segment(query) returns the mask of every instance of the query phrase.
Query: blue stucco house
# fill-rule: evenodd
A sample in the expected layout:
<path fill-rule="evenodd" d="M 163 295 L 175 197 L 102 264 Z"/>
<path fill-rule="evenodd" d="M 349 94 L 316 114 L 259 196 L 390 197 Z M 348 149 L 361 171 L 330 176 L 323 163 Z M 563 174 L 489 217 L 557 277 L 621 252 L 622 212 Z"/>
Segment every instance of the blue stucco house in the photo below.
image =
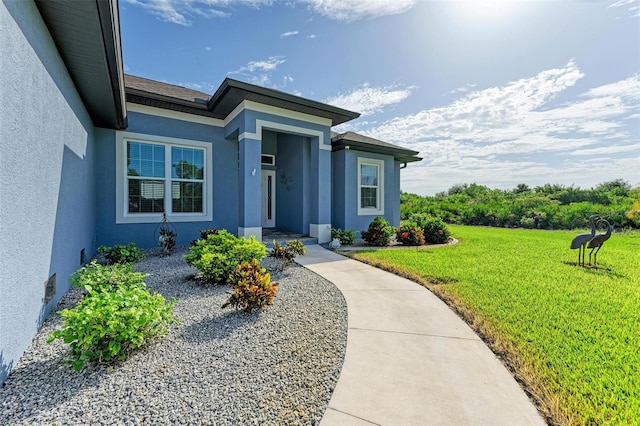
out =
<path fill-rule="evenodd" d="M 202 228 L 224 228 L 241 236 L 261 236 L 264 228 L 274 228 L 315 237 L 319 243 L 329 241 L 331 227 L 364 229 L 375 216 L 383 216 L 396 225 L 400 219 L 400 171 L 407 163 L 419 160 L 416 152 L 354 133 L 332 133 L 332 127 L 357 118 L 359 114 L 312 100 L 227 78 L 212 95 L 123 73 L 117 0 L 89 0 L 78 2 L 59 0 L 0 2 L 0 219 L 0 384 L 5 379 L 43 322 L 69 288 L 68 277 L 92 256 L 98 246 L 132 242 L 144 247 L 154 246 L 153 233 L 163 214 L 178 228 L 180 245 L 190 242 Z"/>

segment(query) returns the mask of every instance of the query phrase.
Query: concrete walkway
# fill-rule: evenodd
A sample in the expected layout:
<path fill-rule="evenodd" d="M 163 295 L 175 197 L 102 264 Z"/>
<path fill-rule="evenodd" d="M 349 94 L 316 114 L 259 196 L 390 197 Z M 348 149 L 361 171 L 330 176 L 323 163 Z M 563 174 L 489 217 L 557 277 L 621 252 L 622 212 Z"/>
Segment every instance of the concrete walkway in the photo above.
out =
<path fill-rule="evenodd" d="M 297 262 L 334 283 L 344 295 L 348 309 L 348 337 L 344 363 L 340 377 L 322 421 L 321 426 L 345 425 L 461 425 L 472 424 L 495 425 L 546 424 L 520 387 L 502 364 L 472 330 L 439 299 L 423 287 L 408 280 L 337 254 L 316 245 L 307 246 L 307 255 L 296 258 Z"/>

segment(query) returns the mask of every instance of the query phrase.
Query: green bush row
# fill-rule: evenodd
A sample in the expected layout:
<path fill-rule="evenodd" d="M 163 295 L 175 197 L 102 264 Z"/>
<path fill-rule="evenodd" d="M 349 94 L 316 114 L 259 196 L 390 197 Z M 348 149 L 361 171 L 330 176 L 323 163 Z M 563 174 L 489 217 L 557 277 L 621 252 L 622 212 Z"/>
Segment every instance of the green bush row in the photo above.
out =
<path fill-rule="evenodd" d="M 612 181 L 602 183 L 591 189 L 582 189 L 578 187 L 548 184 L 532 187 L 522 184 L 513 189 L 507 190 L 491 189 L 483 185 L 473 184 L 455 185 L 445 192 L 432 196 L 423 196 L 407 193 L 401 193 L 401 219 L 409 219 L 413 213 L 424 213 L 439 217 L 448 223 L 467 225 L 503 227 L 519 227 L 541 229 L 564 229 L 585 228 L 589 226 L 588 217 L 594 213 L 606 218 L 615 228 L 629 228 L 640 229 L 640 187 L 632 188 L 630 184 L 620 179 Z"/>
<path fill-rule="evenodd" d="M 369 225 L 368 230 L 361 231 L 362 238 L 367 244 L 375 246 L 385 246 L 390 243 L 392 235 L 396 234 L 396 240 L 404 245 L 409 245 L 418 246 L 427 243 L 441 244 L 447 242 L 451 236 L 447 226 L 441 219 L 427 214 L 418 213 L 413 215 L 406 221 L 402 221 L 399 227 L 395 228 L 388 223 L 383 217 L 375 217 Z"/>

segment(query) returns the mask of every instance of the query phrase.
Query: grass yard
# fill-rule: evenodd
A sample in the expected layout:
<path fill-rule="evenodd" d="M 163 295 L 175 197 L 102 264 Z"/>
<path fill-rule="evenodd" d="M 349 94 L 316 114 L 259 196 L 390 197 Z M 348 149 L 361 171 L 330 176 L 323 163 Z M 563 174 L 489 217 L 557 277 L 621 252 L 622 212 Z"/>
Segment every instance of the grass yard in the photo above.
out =
<path fill-rule="evenodd" d="M 451 226 L 452 234 L 461 241 L 457 245 L 430 250 L 410 249 L 357 252 L 352 257 L 393 271 L 420 282 L 456 309 L 503 359 L 516 377 L 532 395 L 549 422 L 559 424 L 636 424 L 640 421 L 640 233 L 615 234 L 605 243 L 598 256 L 598 269 L 576 267 L 577 250 L 569 250 L 570 240 L 581 231 L 548 231 Z"/>

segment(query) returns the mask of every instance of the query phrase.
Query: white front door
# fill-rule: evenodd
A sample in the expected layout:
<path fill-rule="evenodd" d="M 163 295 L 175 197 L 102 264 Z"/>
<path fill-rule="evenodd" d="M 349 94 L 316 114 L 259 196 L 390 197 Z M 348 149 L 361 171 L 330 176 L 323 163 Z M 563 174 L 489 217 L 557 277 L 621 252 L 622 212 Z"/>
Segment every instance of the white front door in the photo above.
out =
<path fill-rule="evenodd" d="M 275 170 L 262 170 L 262 188 L 261 192 L 262 196 L 261 206 L 262 210 L 262 228 L 271 228 L 275 227 L 275 186 Z"/>

